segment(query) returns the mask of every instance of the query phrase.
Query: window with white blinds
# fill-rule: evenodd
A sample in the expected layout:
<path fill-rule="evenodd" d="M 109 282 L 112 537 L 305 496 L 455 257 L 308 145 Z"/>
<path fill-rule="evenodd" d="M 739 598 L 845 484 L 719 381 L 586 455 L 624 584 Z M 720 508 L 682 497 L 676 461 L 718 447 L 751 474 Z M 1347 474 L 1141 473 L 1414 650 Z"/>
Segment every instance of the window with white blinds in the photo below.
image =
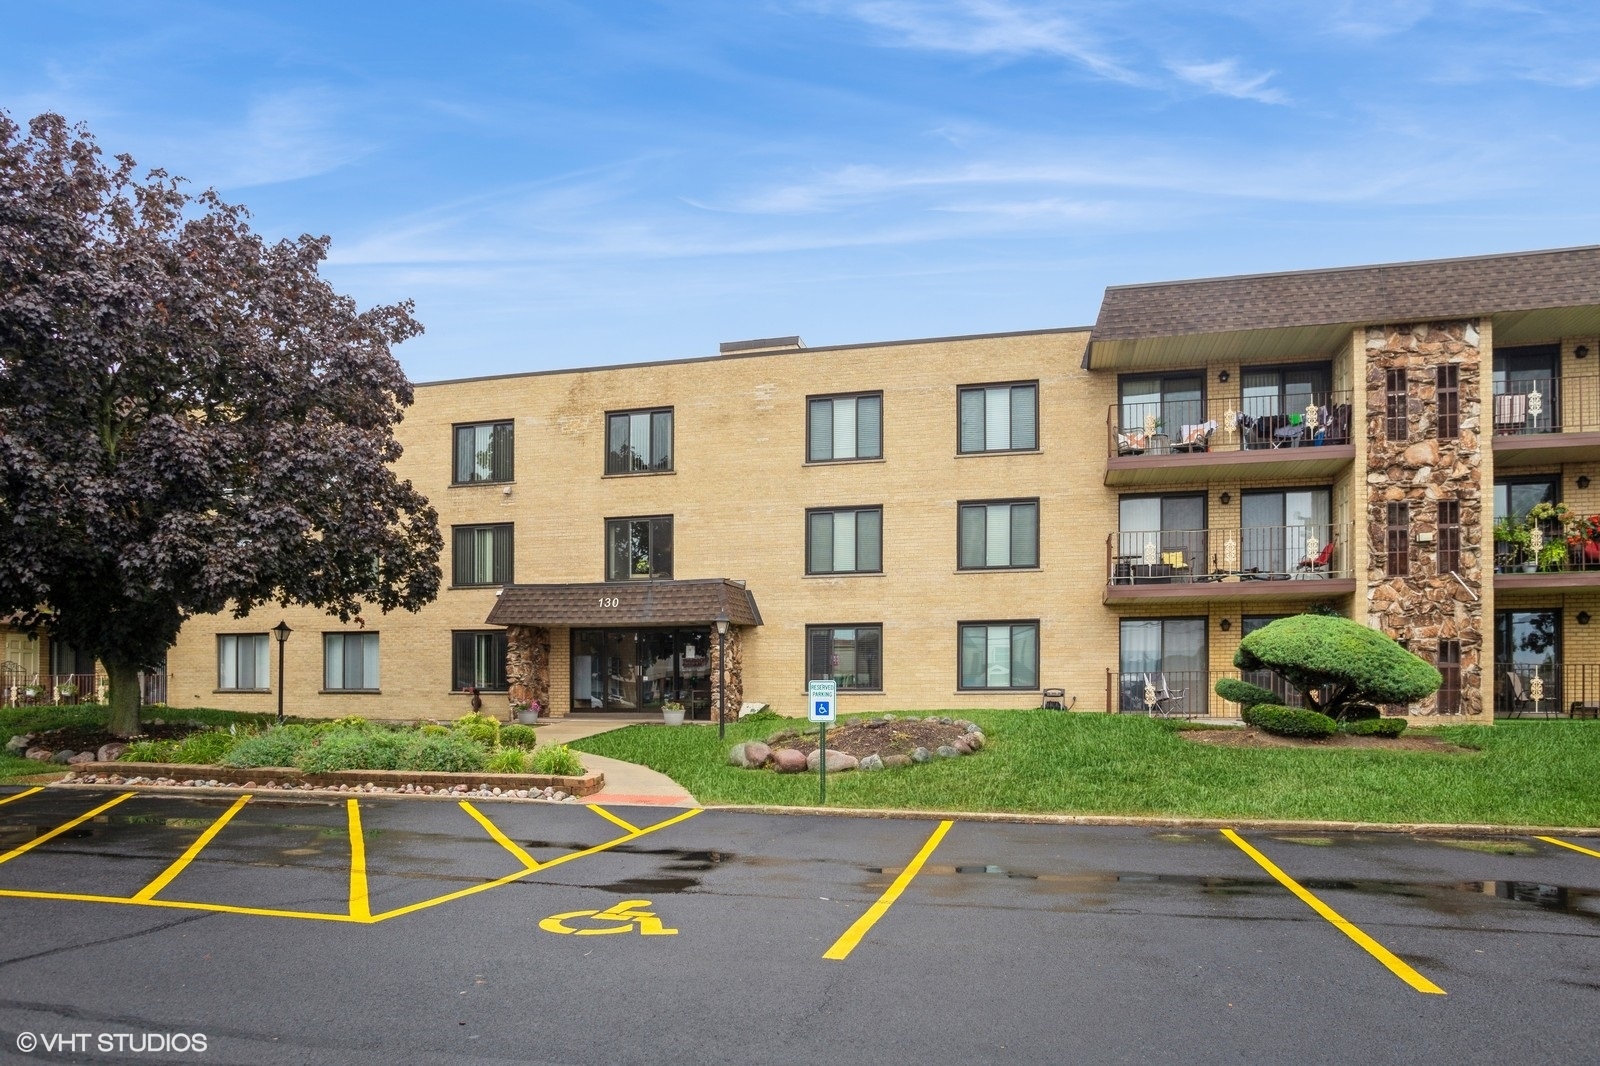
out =
<path fill-rule="evenodd" d="M 511 583 L 513 570 L 513 524 L 458 526 L 453 527 L 453 559 L 452 576 L 454 586 L 499 585 Z"/>
<path fill-rule="evenodd" d="M 1038 383 L 964 387 L 959 390 L 959 450 L 962 454 L 1016 450 L 1033 450 L 1038 448 L 1037 416 L 1038 408 Z"/>
<path fill-rule="evenodd" d="M 873 459 L 882 458 L 882 395 L 870 394 L 811 397 L 808 403 L 808 461 L 815 462 Z"/>
<path fill-rule="evenodd" d="M 816 510 L 807 512 L 807 574 L 882 572 L 882 512 L 880 507 L 836 510 Z"/>
<path fill-rule="evenodd" d="M 224 690 L 266 690 L 270 688 L 268 634 L 218 635 L 218 688 Z"/>
<path fill-rule="evenodd" d="M 324 635 L 325 670 L 324 689 L 330 691 L 376 691 L 379 687 L 378 658 L 378 633 L 329 633 Z"/>
<path fill-rule="evenodd" d="M 1039 566 L 1039 504 L 1037 499 L 1016 501 L 964 502 L 959 505 L 958 552 L 958 568 L 963 569 L 1029 568 Z"/>

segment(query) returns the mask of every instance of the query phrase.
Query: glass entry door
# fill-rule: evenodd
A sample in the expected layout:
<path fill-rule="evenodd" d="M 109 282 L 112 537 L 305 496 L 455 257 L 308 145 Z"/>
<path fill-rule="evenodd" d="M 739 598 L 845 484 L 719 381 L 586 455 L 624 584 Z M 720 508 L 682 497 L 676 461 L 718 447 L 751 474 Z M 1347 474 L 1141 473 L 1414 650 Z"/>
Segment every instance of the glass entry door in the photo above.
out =
<path fill-rule="evenodd" d="M 680 702 L 695 717 L 708 717 L 710 705 L 709 628 L 668 629 L 640 629 L 574 630 L 572 634 L 571 672 L 573 709 L 645 713 L 657 713 L 665 702 Z"/>

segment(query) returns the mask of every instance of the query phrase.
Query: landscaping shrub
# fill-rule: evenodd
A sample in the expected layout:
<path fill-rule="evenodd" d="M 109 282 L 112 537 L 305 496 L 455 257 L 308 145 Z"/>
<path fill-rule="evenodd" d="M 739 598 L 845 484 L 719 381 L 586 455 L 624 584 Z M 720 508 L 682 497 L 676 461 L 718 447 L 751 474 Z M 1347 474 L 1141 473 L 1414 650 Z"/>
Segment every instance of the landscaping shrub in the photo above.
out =
<path fill-rule="evenodd" d="M 218 731 L 207 731 L 192 734 L 178 741 L 170 761 L 187 764 L 218 764 L 239 743 L 240 738 L 230 733 Z"/>
<path fill-rule="evenodd" d="M 537 732 L 534 727 L 520 724 L 511 724 L 500 727 L 499 738 L 501 745 L 505 746 L 531 750 L 537 746 Z"/>
<path fill-rule="evenodd" d="M 1333 703 L 1322 707 L 1331 717 L 1342 717 L 1351 704 L 1409 703 L 1433 693 L 1443 682 L 1438 670 L 1378 631 L 1345 618 L 1304 614 L 1278 619 L 1242 638 L 1233 663 L 1242 670 L 1268 669 L 1301 692 L 1307 706 L 1313 703 L 1312 694 L 1334 685 Z"/>
<path fill-rule="evenodd" d="M 785 716 L 775 711 L 769 706 L 751 714 L 740 717 L 738 722 L 767 722 L 784 720 Z"/>
<path fill-rule="evenodd" d="M 497 773 L 518 774 L 524 773 L 528 755 L 521 749 L 516 747 L 500 748 L 489 756 L 485 768 L 489 772 Z"/>
<path fill-rule="evenodd" d="M 1279 697 L 1274 693 L 1264 688 L 1242 680 L 1233 678 L 1221 678 L 1215 684 L 1214 689 L 1217 695 L 1224 699 L 1246 707 L 1263 704 L 1275 704 Z"/>
<path fill-rule="evenodd" d="M 534 773 L 556 775 L 577 776 L 583 774 L 583 768 L 578 755 L 565 745 L 546 745 L 536 749 L 531 755 L 530 770 Z"/>
<path fill-rule="evenodd" d="M 270 728 L 263 733 L 243 738 L 223 757 L 222 762 L 226 765 L 245 768 L 294 766 L 298 752 L 312 743 L 318 735 L 312 727 L 301 725 L 287 725 Z"/>
<path fill-rule="evenodd" d="M 146 762 L 173 762 L 178 746 L 177 741 L 167 740 L 142 740 L 131 743 L 121 757 L 121 761 Z"/>
<path fill-rule="evenodd" d="M 1350 722 L 1344 730 L 1347 734 L 1359 736 L 1376 736 L 1388 738 L 1398 737 L 1407 727 L 1407 722 L 1400 718 L 1371 718 Z"/>
<path fill-rule="evenodd" d="M 489 750 L 499 746 L 500 723 L 495 719 L 473 712 L 463 716 L 452 723 L 452 727 L 457 734 L 479 743 Z"/>
<path fill-rule="evenodd" d="M 1342 715 L 1342 720 L 1349 722 L 1377 719 L 1382 716 L 1379 708 L 1371 704 L 1358 703 L 1348 707 Z"/>
<path fill-rule="evenodd" d="M 487 760 L 487 753 L 483 747 L 464 736 L 457 734 L 438 736 L 417 732 L 408 736 L 400 757 L 398 769 L 443 772 L 466 772 L 482 770 Z"/>
<path fill-rule="evenodd" d="M 419 727 L 418 732 L 424 735 L 439 736 L 447 736 L 451 734 L 450 728 L 435 723 L 426 723 Z"/>
<path fill-rule="evenodd" d="M 1332 719 L 1318 712 L 1270 704 L 1256 704 L 1245 707 L 1241 714 L 1246 722 L 1272 734 L 1288 737 L 1319 738 L 1332 735 L 1337 727 Z"/>
<path fill-rule="evenodd" d="M 311 773 L 323 773 L 342 770 L 359 769 L 389 770 L 397 768 L 406 746 L 406 738 L 402 735 L 386 731 L 375 731 L 360 727 L 347 727 L 339 731 L 325 734 L 315 743 L 302 748 L 296 755 L 294 766 Z"/>

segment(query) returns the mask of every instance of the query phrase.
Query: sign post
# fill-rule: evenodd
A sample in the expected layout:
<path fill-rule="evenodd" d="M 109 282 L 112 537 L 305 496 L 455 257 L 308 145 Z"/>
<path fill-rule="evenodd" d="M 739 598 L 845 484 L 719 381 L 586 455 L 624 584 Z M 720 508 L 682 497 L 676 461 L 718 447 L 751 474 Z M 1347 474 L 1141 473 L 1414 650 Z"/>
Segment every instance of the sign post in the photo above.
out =
<path fill-rule="evenodd" d="M 836 697 L 838 684 L 832 680 L 813 680 L 808 683 L 809 721 L 820 724 L 819 759 L 819 804 L 825 804 L 826 792 L 826 732 L 828 724 L 836 722 L 837 718 Z"/>

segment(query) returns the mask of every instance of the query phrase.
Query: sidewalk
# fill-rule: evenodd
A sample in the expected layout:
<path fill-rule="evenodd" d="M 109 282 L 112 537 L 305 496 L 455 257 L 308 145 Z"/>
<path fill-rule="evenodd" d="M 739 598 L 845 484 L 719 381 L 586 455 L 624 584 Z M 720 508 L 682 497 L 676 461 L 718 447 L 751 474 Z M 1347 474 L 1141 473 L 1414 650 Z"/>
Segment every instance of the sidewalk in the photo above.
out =
<path fill-rule="evenodd" d="M 580 752 L 585 769 L 602 773 L 606 783 L 602 791 L 583 798 L 585 802 L 605 804 L 634 804 L 699 808 L 698 801 L 669 777 L 640 765 Z M 538 742 L 562 744 L 635 724 L 660 724 L 660 716 L 639 716 L 607 715 L 606 717 L 558 718 L 538 727 Z"/>

